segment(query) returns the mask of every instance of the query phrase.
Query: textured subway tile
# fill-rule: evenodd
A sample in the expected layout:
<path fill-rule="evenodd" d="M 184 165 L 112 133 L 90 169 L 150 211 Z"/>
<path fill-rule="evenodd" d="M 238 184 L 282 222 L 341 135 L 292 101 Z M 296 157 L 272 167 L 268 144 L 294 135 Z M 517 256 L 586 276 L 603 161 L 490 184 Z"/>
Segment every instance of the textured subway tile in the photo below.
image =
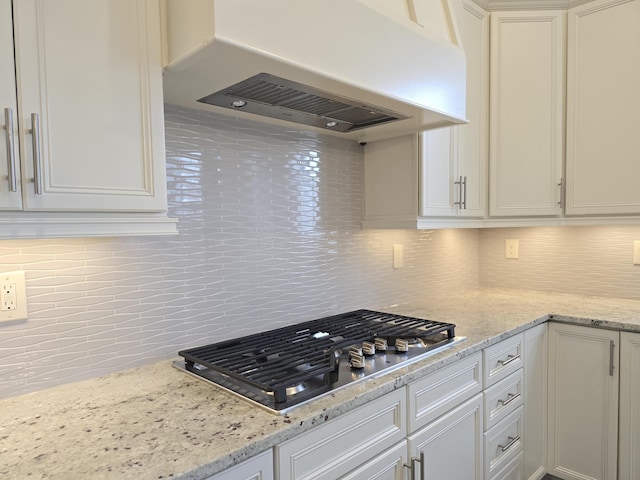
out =
<path fill-rule="evenodd" d="M 14 376 L 0 376 L 1 395 L 13 395 L 175 356 L 179 349 L 248 334 L 351 309 L 372 308 L 414 300 L 450 289 L 475 288 L 479 283 L 479 234 L 476 230 L 407 232 L 360 230 L 363 183 L 362 148 L 354 142 L 205 112 L 166 106 L 167 181 L 170 215 L 178 218 L 179 235 L 174 237 L 0 241 L 0 271 L 23 269 L 27 274 L 30 321 L 0 327 L 0 345 L 8 345 L 1 353 L 17 368 Z M 405 247 L 405 269 L 391 269 L 392 244 L 401 242 Z"/>

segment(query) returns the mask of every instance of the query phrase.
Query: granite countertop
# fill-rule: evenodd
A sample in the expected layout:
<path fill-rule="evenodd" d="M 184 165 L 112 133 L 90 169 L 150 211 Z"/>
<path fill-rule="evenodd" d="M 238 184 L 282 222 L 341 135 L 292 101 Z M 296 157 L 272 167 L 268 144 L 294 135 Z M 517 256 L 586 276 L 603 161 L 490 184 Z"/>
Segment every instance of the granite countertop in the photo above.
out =
<path fill-rule="evenodd" d="M 640 332 L 640 301 L 549 294 L 511 290 L 483 290 L 424 299 L 424 305 L 406 305 L 383 308 L 366 305 L 362 307 L 457 323 L 456 333 L 466 337 L 465 341 L 448 350 L 390 374 L 347 388 L 303 406 L 284 416 L 269 413 L 173 368 L 170 360 L 89 380 L 0 401 L 0 477 L 13 479 L 137 479 L 202 479 L 401 386 L 443 366 L 551 318 L 555 320 L 608 328 Z"/>

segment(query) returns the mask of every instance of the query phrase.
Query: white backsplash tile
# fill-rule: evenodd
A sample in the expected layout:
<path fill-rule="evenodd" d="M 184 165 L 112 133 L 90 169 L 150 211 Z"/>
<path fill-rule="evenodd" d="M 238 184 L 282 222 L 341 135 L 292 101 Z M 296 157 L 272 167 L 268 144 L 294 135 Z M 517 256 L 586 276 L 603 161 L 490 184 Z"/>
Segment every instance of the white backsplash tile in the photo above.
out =
<path fill-rule="evenodd" d="M 480 231 L 480 265 L 481 283 L 485 286 L 528 289 L 540 291 L 635 299 L 640 299 L 640 266 L 633 266 L 633 241 L 640 238 L 640 226 L 606 227 L 595 227 L 489 229 Z M 504 258 L 506 238 L 519 240 L 519 256 L 517 260 Z"/>
<path fill-rule="evenodd" d="M 416 300 L 432 293 L 475 288 L 479 283 L 477 230 L 413 231 L 361 231 L 360 226 L 363 185 L 363 161 L 361 147 L 355 142 L 170 106 L 166 110 L 167 169 L 170 215 L 179 218 L 179 236 L 169 237 L 0 241 L 0 271 L 25 270 L 30 313 L 28 322 L 0 325 L 0 396 L 10 396 L 176 356 L 178 349 L 226 339 L 350 309 L 375 307 Z M 404 244 L 404 269 L 392 269 L 392 245 Z"/>

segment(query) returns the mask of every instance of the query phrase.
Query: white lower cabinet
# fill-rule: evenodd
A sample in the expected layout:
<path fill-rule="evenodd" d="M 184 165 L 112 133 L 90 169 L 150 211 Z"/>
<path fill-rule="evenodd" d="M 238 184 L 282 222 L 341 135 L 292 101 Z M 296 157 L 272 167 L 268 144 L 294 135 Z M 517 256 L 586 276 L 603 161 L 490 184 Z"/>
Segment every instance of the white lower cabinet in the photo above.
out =
<path fill-rule="evenodd" d="M 619 422 L 620 428 L 619 437 L 620 441 L 619 454 L 618 480 L 635 480 L 640 479 L 640 334 L 621 332 L 620 364 L 620 413 Z"/>
<path fill-rule="evenodd" d="M 524 425 L 526 426 L 524 434 L 524 463 L 522 480 L 541 480 L 546 473 L 547 457 L 547 406 L 548 390 L 547 386 L 548 378 L 547 372 L 548 360 L 548 324 L 544 323 L 524 332 Z"/>
<path fill-rule="evenodd" d="M 598 328 L 551 323 L 549 327 L 549 390 L 548 433 L 548 473 L 566 480 L 617 480 L 618 439 L 618 398 L 619 386 L 618 363 L 619 332 Z"/>
<path fill-rule="evenodd" d="M 207 478 L 206 480 L 274 480 L 273 467 L 273 457 L 272 450 L 268 450 L 262 453 L 224 471 Z"/>
<path fill-rule="evenodd" d="M 482 395 L 478 394 L 471 399 L 449 412 L 409 437 L 409 446 L 410 456 L 414 458 L 424 458 L 424 463 L 417 462 L 416 470 L 423 470 L 424 475 L 416 473 L 415 479 L 451 479 L 482 480 L 482 458 L 483 404 Z"/>

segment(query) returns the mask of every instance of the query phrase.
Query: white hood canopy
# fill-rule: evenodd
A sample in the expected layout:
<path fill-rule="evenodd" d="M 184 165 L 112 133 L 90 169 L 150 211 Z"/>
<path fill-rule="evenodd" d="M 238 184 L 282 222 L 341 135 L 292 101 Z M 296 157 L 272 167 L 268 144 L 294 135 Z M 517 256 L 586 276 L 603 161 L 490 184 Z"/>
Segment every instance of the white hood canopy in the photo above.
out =
<path fill-rule="evenodd" d="M 254 119 L 289 125 L 294 122 L 300 127 L 362 141 L 369 141 L 466 122 L 466 71 L 464 54 L 459 42 L 450 0 L 375 0 L 167 0 L 165 13 L 166 29 L 166 66 L 164 76 L 165 101 L 172 104 L 249 115 Z"/>

